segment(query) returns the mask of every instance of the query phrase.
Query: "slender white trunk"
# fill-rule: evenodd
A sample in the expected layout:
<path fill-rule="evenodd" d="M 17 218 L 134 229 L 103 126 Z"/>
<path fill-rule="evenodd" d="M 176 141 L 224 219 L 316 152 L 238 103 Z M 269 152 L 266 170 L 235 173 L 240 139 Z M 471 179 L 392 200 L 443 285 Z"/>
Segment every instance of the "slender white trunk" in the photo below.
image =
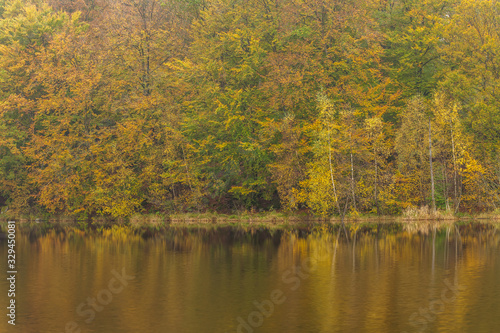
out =
<path fill-rule="evenodd" d="M 459 201 L 457 193 L 457 175 L 456 158 L 454 140 L 453 125 L 451 121 L 450 122 L 450 132 L 451 136 L 452 152 L 453 161 L 454 177 L 454 207 L 455 213 L 457 212 L 459 205 Z"/>
<path fill-rule="evenodd" d="M 346 211 L 348 200 L 346 200 L 346 205 L 344 209 L 344 212 L 341 211 L 340 204 L 338 199 L 334 180 L 333 173 L 332 161 L 330 137 L 330 131 L 328 131 L 328 142 L 329 162 L 330 173 L 332 185 L 334 192 L 335 199 L 338 211 L 341 216 L 341 224 L 345 233 L 347 241 L 349 242 L 349 236 L 348 236 L 346 228 L 345 229 L 344 219 Z"/>
<path fill-rule="evenodd" d="M 356 205 L 355 192 L 354 172 L 353 163 L 353 155 L 351 151 L 350 155 L 351 167 L 351 188 L 353 203 L 354 210 L 357 211 Z"/>
<path fill-rule="evenodd" d="M 444 188 L 444 195 L 446 208 L 446 212 L 450 210 L 448 196 L 448 186 L 446 168 L 446 164 L 447 163 L 443 162 L 443 170 Z"/>
<path fill-rule="evenodd" d="M 376 158 L 376 156 L 374 160 L 375 166 L 375 179 L 374 190 L 375 202 L 377 210 L 377 215 L 380 215 L 380 207 L 378 199 L 378 166 Z"/>
<path fill-rule="evenodd" d="M 336 188 L 334 180 L 332 162 L 331 148 L 330 135 L 330 131 L 328 131 L 328 143 L 329 161 L 329 165 L 331 180 L 332 185 L 334 193 L 336 205 L 338 210 L 339 214 L 342 214 L 340 206 L 337 195 Z"/>
<path fill-rule="evenodd" d="M 433 170 L 432 157 L 432 146 L 431 127 L 431 121 L 429 117 L 429 159 L 430 167 L 431 185 L 431 189 L 432 207 L 432 211 L 435 212 L 436 210 L 435 197 L 434 178 Z"/>

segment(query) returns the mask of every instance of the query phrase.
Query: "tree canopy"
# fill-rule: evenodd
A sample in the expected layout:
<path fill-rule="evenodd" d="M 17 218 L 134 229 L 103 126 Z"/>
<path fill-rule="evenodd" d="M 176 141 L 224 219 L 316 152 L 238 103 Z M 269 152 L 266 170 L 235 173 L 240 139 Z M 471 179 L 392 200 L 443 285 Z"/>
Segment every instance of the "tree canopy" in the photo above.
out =
<path fill-rule="evenodd" d="M 0 11 L 0 205 L 19 211 L 121 217 L 143 212 L 164 212 L 260 210 L 304 211 L 322 215 L 357 213 L 396 214 L 409 207 L 431 205 L 444 210 L 476 212 L 495 210 L 500 203 L 500 0 L 350 0 L 344 1 L 304 0 L 293 1 L 271 0 L 1 0 Z"/>

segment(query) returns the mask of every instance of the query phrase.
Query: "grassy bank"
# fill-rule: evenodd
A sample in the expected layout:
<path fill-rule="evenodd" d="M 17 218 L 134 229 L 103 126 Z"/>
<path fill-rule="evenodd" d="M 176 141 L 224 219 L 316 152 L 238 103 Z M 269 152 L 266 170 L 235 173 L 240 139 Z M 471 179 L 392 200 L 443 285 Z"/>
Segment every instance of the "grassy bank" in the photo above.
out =
<path fill-rule="evenodd" d="M 324 224 L 339 224 L 342 220 L 339 216 L 324 217 L 301 214 L 291 214 L 276 212 L 256 213 L 243 212 L 236 214 L 199 213 L 181 214 L 151 214 L 135 215 L 128 218 L 122 218 L 112 219 L 104 217 L 97 217 L 82 219 L 69 216 L 53 216 L 47 217 L 0 214 L 0 222 L 6 222 L 13 219 L 20 224 L 52 224 L 73 225 L 81 227 L 82 229 L 116 225 L 124 225 L 138 228 L 145 227 L 159 228 L 167 226 L 199 226 L 222 225 L 263 226 L 306 226 Z M 405 223 L 419 221 L 445 221 L 474 220 L 489 220 L 500 221 L 500 211 L 472 215 L 463 213 L 457 214 L 441 211 L 432 212 L 427 207 L 416 209 L 406 209 L 403 215 L 393 216 L 361 215 L 347 215 L 344 219 L 345 224 L 397 222 L 398 223 Z"/>

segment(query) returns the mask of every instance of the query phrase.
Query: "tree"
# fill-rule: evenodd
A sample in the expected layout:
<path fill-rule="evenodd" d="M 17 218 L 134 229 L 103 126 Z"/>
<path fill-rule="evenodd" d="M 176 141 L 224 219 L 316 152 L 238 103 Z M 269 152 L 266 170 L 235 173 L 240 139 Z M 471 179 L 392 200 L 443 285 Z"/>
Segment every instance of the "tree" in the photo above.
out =
<path fill-rule="evenodd" d="M 274 162 L 269 165 L 273 180 L 276 184 L 281 206 L 285 210 L 294 210 L 298 208 L 300 202 L 299 198 L 300 184 L 305 178 L 304 167 L 303 167 L 306 160 L 306 155 L 310 149 L 303 130 L 297 123 L 293 115 L 288 115 L 279 125 L 272 121 L 266 124 L 271 132 L 279 137 L 276 144 L 272 145 L 270 149 L 275 156 Z"/>
<path fill-rule="evenodd" d="M 416 95 L 428 97 L 432 94 L 442 74 L 441 73 L 444 68 L 440 48 L 443 43 L 443 31 L 449 23 L 449 17 L 454 7 L 454 0 L 427 0 L 423 1 L 391 0 L 380 2 L 376 14 L 382 31 L 386 37 L 382 41 L 385 52 L 383 58 L 390 68 L 389 73 L 392 80 L 392 89 L 401 90 L 403 98 L 401 102 Z"/>
<path fill-rule="evenodd" d="M 427 118 L 426 116 L 427 108 L 426 102 L 420 95 L 409 100 L 405 112 L 402 116 L 401 125 L 396 135 L 395 148 L 398 155 L 398 170 L 401 177 L 401 183 L 399 193 L 401 197 L 399 199 L 403 207 L 410 205 L 421 205 L 425 204 L 429 186 L 428 178 L 430 173 L 427 167 L 427 152 L 429 147 L 427 139 L 428 135 Z"/>
<path fill-rule="evenodd" d="M 391 169 L 388 160 L 392 152 L 392 143 L 388 137 L 388 124 L 384 123 L 381 117 L 376 116 L 365 120 L 365 125 L 364 132 L 367 139 L 364 143 L 366 146 L 366 155 L 367 162 L 366 175 L 368 176 L 367 185 L 367 191 L 372 183 L 373 197 L 373 201 L 369 200 L 370 204 L 366 208 L 372 210 L 375 205 L 377 215 L 381 215 L 382 209 L 381 204 L 386 205 L 386 200 L 381 200 L 380 197 L 386 197 L 388 188 Z M 369 166 L 373 162 L 373 168 Z"/>
<path fill-rule="evenodd" d="M 71 23 L 68 16 L 61 13 L 55 13 L 45 4 L 37 2 L 6 1 L 1 5 L 0 24 L 0 87 L 0 126 L 2 130 L 0 134 L 0 200 L 14 208 L 26 210 L 33 206 L 34 189 L 27 182 L 26 164 L 29 163 L 23 149 L 32 138 L 31 129 L 33 125 L 35 113 L 35 104 L 45 93 L 41 82 L 32 79 L 39 65 L 39 55 L 48 45 L 52 35 L 62 30 L 64 26 Z"/>
<path fill-rule="evenodd" d="M 447 62 L 447 70 L 441 85 L 446 92 L 462 105 L 460 117 L 467 133 L 472 135 L 474 151 L 470 156 L 480 161 L 486 173 L 492 175 L 484 178 L 483 187 L 488 189 L 493 198 L 497 197 L 498 190 L 500 183 L 500 157 L 499 153 L 500 141 L 499 113 L 500 101 L 498 93 L 500 81 L 500 35 L 499 30 L 500 24 L 499 13 L 500 9 L 497 1 L 467 1 L 463 0 L 457 5 L 455 11 L 451 17 L 451 23 L 445 31 L 446 44 L 441 48 Z"/>

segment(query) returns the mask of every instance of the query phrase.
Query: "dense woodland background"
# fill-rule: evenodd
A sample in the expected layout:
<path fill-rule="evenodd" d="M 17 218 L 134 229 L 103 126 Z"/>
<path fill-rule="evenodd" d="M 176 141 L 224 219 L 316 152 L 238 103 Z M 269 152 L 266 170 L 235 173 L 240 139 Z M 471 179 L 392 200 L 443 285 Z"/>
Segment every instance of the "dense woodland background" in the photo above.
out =
<path fill-rule="evenodd" d="M 481 0 L 47 0 L 0 0 L 0 206 L 9 206 L 10 211 L 120 217 L 137 213 L 160 212 L 267 210 L 299 211 L 317 214 L 362 213 L 396 214 L 410 207 L 433 206 L 432 189 L 436 208 L 453 212 L 478 212 L 495 210 L 500 203 L 500 1 Z"/>

